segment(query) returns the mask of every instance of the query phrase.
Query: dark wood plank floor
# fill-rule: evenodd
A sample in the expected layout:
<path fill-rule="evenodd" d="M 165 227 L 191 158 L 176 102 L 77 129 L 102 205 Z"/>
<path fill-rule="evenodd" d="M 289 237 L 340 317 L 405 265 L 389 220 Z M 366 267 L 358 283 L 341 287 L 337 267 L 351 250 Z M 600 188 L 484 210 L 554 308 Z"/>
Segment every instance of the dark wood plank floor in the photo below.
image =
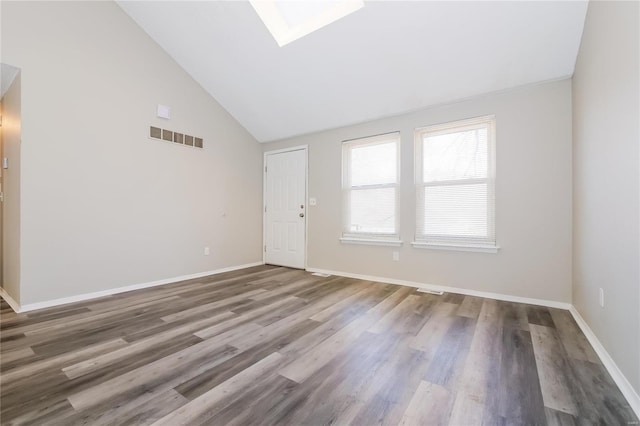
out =
<path fill-rule="evenodd" d="M 567 311 L 453 294 L 439 296 L 420 293 L 411 288 L 338 277 L 317 277 L 303 271 L 271 266 L 258 267 L 24 314 L 14 314 L 3 300 L 1 307 L 1 423 L 59 425 L 142 424 L 173 425 L 190 424 L 376 425 L 558 425 L 591 424 L 625 425 L 638 420 Z"/>

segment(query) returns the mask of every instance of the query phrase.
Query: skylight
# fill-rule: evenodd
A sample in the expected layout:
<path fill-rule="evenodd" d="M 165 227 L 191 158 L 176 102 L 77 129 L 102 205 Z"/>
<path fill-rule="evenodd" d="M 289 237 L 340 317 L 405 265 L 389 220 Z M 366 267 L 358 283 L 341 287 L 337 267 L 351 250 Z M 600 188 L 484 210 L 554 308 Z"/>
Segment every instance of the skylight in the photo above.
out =
<path fill-rule="evenodd" d="M 364 6 L 364 0 L 341 0 L 337 1 L 321 0 L 302 1 L 288 0 L 250 0 L 250 3 L 275 39 L 279 46 L 283 46 L 325 26 L 358 10 Z"/>

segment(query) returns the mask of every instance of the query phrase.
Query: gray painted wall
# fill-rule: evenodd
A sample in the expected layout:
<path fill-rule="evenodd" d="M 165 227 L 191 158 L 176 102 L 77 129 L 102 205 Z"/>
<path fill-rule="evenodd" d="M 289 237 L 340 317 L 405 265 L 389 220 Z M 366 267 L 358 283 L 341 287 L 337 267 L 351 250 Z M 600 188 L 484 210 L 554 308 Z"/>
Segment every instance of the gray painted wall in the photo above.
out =
<path fill-rule="evenodd" d="M 589 5 L 582 42 L 573 79 L 574 252 L 573 297 L 575 306 L 635 389 L 640 393 L 640 252 L 639 219 L 640 173 L 639 153 L 640 130 L 639 6 L 639 2 L 606 2 L 592 1 Z M 600 308 L 598 298 L 598 288 L 604 288 L 605 306 Z"/>
<path fill-rule="evenodd" d="M 261 163 L 261 147 L 248 133 L 113 2 L 2 2 L 2 61 L 22 68 L 22 254 L 20 302 L 28 304 L 261 261 Z M 147 138 L 150 124 L 203 137 L 204 151 Z M 172 107 L 172 117 L 168 122 L 156 117 L 156 105 L 161 103 Z M 205 245 L 211 248 L 211 256 L 202 255 Z"/>
<path fill-rule="evenodd" d="M 571 301 L 571 81 L 562 80 L 484 96 L 445 106 L 276 142 L 263 145 L 265 151 L 309 144 L 309 196 L 317 198 L 318 205 L 308 207 L 308 267 L 323 269 L 517 296 L 564 302 Z M 497 240 L 502 249 L 496 254 L 411 248 L 415 226 L 415 191 L 413 183 L 413 131 L 418 127 L 495 113 L 497 138 L 496 223 Z M 401 131 L 401 176 L 400 233 L 404 244 L 401 248 L 341 244 L 341 141 L 393 131 Z M 391 253 L 397 249 L 400 253 L 400 261 L 393 261 Z"/>

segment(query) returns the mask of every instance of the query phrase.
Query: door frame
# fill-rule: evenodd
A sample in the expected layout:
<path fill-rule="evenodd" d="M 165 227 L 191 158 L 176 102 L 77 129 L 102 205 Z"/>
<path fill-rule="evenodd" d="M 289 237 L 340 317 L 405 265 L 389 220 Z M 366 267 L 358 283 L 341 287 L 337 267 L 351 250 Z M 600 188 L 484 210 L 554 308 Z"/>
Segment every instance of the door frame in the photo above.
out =
<path fill-rule="evenodd" d="M 1 164 L 0 167 L 0 240 L 0 288 L 4 290 L 4 273 L 5 269 L 4 258 L 5 254 L 4 249 L 5 232 L 4 227 L 4 204 L 5 190 L 5 173 Z M 4 115 L 4 98 L 0 95 L 0 160 L 4 163 L 4 129 L 2 126 L 2 122 Z"/>
<path fill-rule="evenodd" d="M 305 217 L 304 235 L 305 239 L 304 250 L 304 270 L 307 271 L 308 241 L 308 219 L 309 209 L 308 200 L 309 196 L 308 191 L 308 145 L 305 144 L 281 149 L 266 151 L 263 154 L 263 164 L 262 168 L 263 186 L 263 206 L 262 211 L 263 221 L 263 238 L 262 263 L 266 265 L 266 222 L 267 180 L 266 178 L 267 158 L 270 155 L 302 150 L 304 152 L 305 164 Z"/>

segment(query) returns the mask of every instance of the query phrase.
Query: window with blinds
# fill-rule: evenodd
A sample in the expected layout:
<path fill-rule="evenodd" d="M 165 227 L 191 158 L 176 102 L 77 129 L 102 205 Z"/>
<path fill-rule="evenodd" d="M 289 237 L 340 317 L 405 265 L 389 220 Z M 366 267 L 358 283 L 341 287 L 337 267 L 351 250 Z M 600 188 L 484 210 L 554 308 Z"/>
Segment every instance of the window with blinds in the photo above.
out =
<path fill-rule="evenodd" d="M 422 128 L 415 131 L 416 179 L 416 204 L 417 208 L 416 239 L 415 245 L 433 245 L 496 248 L 495 229 L 495 118 L 490 116 Z"/>
<path fill-rule="evenodd" d="M 399 240 L 398 223 L 399 165 L 400 133 L 398 132 L 352 140 L 343 142 L 343 240 L 359 239 L 366 240 L 395 241 Z"/>

